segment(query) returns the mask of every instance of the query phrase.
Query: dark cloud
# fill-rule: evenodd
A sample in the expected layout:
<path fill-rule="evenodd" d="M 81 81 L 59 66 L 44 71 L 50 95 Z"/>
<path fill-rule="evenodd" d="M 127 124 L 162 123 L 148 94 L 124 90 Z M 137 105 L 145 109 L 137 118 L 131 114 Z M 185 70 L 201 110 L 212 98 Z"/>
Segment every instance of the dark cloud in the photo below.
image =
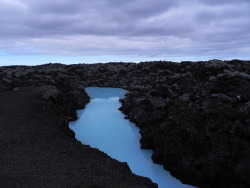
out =
<path fill-rule="evenodd" d="M 233 52 L 246 56 L 250 51 L 250 36 L 249 32 L 250 28 L 250 1 L 246 0 L 201 0 L 203 1 L 193 0 L 188 1 L 180 0 L 140 0 L 128 1 L 106 0 L 86 0 L 82 1 L 76 0 L 24 0 L 0 0 L 0 20 L 1 24 L 0 31 L 0 52 L 12 53 L 69 55 L 165 55 L 174 55 L 178 56 L 193 55 L 201 55 L 228 54 Z"/>
<path fill-rule="evenodd" d="M 202 3 L 208 5 L 214 6 L 223 5 L 232 5 L 237 4 L 235 5 L 242 3 L 249 3 L 249 1 L 247 0 L 201 0 Z"/>

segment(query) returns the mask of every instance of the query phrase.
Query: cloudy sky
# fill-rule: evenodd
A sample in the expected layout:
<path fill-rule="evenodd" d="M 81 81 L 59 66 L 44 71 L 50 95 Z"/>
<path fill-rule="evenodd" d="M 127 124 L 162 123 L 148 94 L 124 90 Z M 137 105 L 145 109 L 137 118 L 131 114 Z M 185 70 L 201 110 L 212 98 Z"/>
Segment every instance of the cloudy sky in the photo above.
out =
<path fill-rule="evenodd" d="M 186 60 L 233 59 L 250 59 L 250 0 L 244 0 L 132 0 L 50 0 L 0 0 L 0 65 L 11 64 L 34 64 L 54 62 L 69 63 L 86 63 L 114 61 L 134 61 L 134 62 L 160 59 L 177 61 Z"/>

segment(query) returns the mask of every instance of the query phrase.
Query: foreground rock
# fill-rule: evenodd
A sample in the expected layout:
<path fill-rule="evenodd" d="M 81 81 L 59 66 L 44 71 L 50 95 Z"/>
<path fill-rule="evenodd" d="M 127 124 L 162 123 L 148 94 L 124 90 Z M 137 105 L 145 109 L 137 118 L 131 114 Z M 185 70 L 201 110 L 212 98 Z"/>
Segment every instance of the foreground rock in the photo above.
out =
<path fill-rule="evenodd" d="M 55 104 L 60 93 L 55 87 L 42 86 L 40 87 L 34 87 L 16 88 L 12 91 L 0 92 L 0 152 L 0 188 L 23 187 L 158 187 L 149 180 L 132 174 L 126 163 L 121 163 L 113 159 L 96 149 L 91 148 L 82 144 L 76 140 L 70 137 L 72 133 L 68 128 L 68 120 L 59 104 Z"/>
<path fill-rule="evenodd" d="M 140 127 L 142 148 L 154 149 L 152 158 L 156 163 L 160 163 L 175 176 L 184 182 L 202 187 L 250 187 L 249 177 L 250 173 L 250 99 L 250 62 L 237 60 L 229 61 L 212 60 L 207 62 L 184 62 L 180 63 L 164 62 L 147 62 L 138 64 L 128 63 L 116 63 L 85 65 L 86 64 L 68 66 L 59 64 L 49 64 L 35 67 L 17 66 L 0 68 L 0 92 L 14 90 L 18 87 L 29 86 L 38 87 L 35 92 L 39 93 L 43 92 L 42 99 L 46 103 L 55 105 L 60 111 L 67 122 L 77 118 L 75 110 L 83 107 L 89 101 L 84 92 L 84 88 L 89 86 L 110 87 L 120 87 L 130 91 L 122 102 L 122 110 L 130 120 Z M 74 133 L 66 125 L 59 128 L 70 137 L 74 137 Z"/>
<path fill-rule="evenodd" d="M 232 62 L 211 61 L 198 63 L 184 62 L 178 65 L 162 64 L 161 69 L 157 72 L 164 71 L 168 74 L 157 75 L 159 80 L 150 82 L 152 85 L 149 90 L 142 89 L 127 95 L 127 98 L 121 101 L 123 105 L 121 109 L 127 115 L 129 119 L 137 124 L 141 129 L 141 147 L 154 149 L 152 158 L 154 162 L 163 164 L 165 169 L 169 170 L 171 174 L 179 178 L 185 183 L 193 184 L 202 187 L 250 187 L 250 182 L 249 178 L 250 174 L 250 105 L 250 66 L 249 62 L 232 61 Z"/>

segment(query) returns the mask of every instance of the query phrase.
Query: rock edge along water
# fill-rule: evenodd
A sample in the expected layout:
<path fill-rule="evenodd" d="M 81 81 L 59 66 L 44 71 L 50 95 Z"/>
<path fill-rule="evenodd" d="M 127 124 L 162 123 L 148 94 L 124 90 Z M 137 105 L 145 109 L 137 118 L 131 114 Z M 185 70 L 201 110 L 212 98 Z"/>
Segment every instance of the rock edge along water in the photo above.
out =
<path fill-rule="evenodd" d="M 119 102 L 119 98 L 124 98 L 124 94 L 128 91 L 118 88 L 89 87 L 84 89 L 91 98 L 90 103 L 86 106 L 84 110 L 80 110 L 77 112 L 79 119 L 76 121 L 70 123 L 70 128 L 76 133 L 76 139 L 80 141 L 84 144 L 87 144 L 94 148 L 97 148 L 106 153 L 111 157 L 121 162 L 127 162 L 132 172 L 138 175 L 149 178 L 154 182 L 158 184 L 158 187 L 164 188 L 166 187 L 191 188 L 192 186 L 182 184 L 180 181 L 170 175 L 168 171 L 164 170 L 162 165 L 156 164 L 151 160 L 152 150 L 140 150 L 140 137 L 139 128 L 135 124 L 124 118 L 124 115 L 117 109 L 122 106 Z"/>
<path fill-rule="evenodd" d="M 121 109 L 131 121 L 141 128 L 142 141 L 142 148 L 150 148 L 154 150 L 152 158 L 155 162 L 160 163 L 174 175 L 183 181 L 203 187 L 248 187 L 250 170 L 249 155 L 249 110 L 250 86 L 249 82 L 250 74 L 250 61 L 223 61 L 215 60 L 207 62 L 183 62 L 179 64 L 170 62 L 150 62 L 137 64 L 129 63 L 117 63 L 67 66 L 59 64 L 51 64 L 33 67 L 2 67 L 0 73 L 2 79 L 0 90 L 4 91 L 21 85 L 43 85 L 59 87 L 58 91 L 74 84 L 76 89 L 66 95 L 59 100 L 64 103 L 71 98 L 71 104 L 76 104 L 81 95 L 82 89 L 88 86 L 107 87 L 121 87 L 132 92 L 122 101 L 123 105 Z M 77 119 L 74 110 L 68 112 L 63 108 L 70 120 Z"/>
<path fill-rule="evenodd" d="M 63 93 L 51 86 L 30 86 L 26 87 L 16 87 L 10 91 L 0 92 L 0 151 L 0 188 L 21 187 L 158 187 L 147 178 L 140 177 L 133 174 L 126 163 L 121 163 L 111 158 L 104 153 L 85 145 L 83 145 L 74 138 L 74 134 L 68 127 L 68 123 L 69 119 L 73 119 L 74 113 L 71 117 L 65 113 L 64 108 L 72 108 L 73 111 L 74 104 L 64 103 L 60 104 L 59 98 L 63 97 Z M 87 104 L 88 98 L 82 94 L 85 100 L 81 105 Z"/>

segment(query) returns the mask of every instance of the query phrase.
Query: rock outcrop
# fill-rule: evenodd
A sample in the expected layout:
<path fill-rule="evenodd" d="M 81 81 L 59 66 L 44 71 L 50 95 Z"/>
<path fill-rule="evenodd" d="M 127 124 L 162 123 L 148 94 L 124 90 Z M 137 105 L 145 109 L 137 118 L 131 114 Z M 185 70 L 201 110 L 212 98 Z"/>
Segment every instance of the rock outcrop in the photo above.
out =
<path fill-rule="evenodd" d="M 193 184 L 202 187 L 250 187 L 250 182 L 248 178 L 250 174 L 249 164 L 250 160 L 249 142 L 250 134 L 250 66 L 249 62 L 241 62 L 237 61 L 225 62 L 212 61 L 210 62 L 200 62 L 196 63 L 184 62 L 171 68 L 167 66 L 158 71 L 171 71 L 170 75 L 159 75 L 158 81 L 151 80 L 152 87 L 149 92 L 141 91 L 131 92 L 125 99 L 121 100 L 123 105 L 121 109 L 131 121 L 135 122 L 141 129 L 141 147 L 147 149 L 153 149 L 153 154 L 152 159 L 157 163 L 163 164 L 164 168 L 170 171 L 172 175 L 180 179 L 185 183 Z"/>

